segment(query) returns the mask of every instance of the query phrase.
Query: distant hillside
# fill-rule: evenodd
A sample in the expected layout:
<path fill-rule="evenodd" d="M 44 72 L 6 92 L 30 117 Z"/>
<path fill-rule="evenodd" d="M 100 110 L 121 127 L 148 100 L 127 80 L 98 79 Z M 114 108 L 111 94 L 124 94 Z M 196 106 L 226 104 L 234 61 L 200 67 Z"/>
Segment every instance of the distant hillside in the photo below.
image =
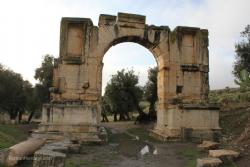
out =
<path fill-rule="evenodd" d="M 224 88 L 226 89 L 215 90 L 211 90 L 209 94 L 209 100 L 212 102 L 217 102 L 223 104 L 221 105 L 232 103 L 241 103 L 250 102 L 250 89 L 246 90 L 243 90 L 239 88 Z"/>

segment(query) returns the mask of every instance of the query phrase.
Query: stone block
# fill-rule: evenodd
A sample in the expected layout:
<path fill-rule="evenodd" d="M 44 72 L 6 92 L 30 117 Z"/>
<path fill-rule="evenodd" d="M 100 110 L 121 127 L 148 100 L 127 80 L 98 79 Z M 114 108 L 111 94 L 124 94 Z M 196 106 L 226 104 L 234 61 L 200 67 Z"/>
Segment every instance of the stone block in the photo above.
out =
<path fill-rule="evenodd" d="M 18 161 L 23 160 L 24 160 L 29 156 L 33 154 L 33 153 L 39 149 L 45 144 L 45 140 L 44 139 L 36 138 L 32 138 L 17 144 L 9 148 L 9 152 L 5 162 L 4 164 L 7 166 L 13 166 L 17 165 Z"/>
<path fill-rule="evenodd" d="M 10 150 L 11 149 L 1 149 L 0 152 L 0 167 L 1 165 L 1 164 L 5 164 L 5 162 L 9 154 Z"/>
<path fill-rule="evenodd" d="M 223 163 L 222 162 L 219 158 L 200 158 L 198 159 L 197 160 L 197 166 L 195 167 L 220 167 L 218 166 Z"/>
<path fill-rule="evenodd" d="M 135 28 L 140 28 L 144 29 L 145 27 L 145 23 L 146 17 L 142 15 L 132 14 L 122 13 L 118 13 L 117 25 L 121 26 L 119 27 Z"/>
<path fill-rule="evenodd" d="M 219 143 L 211 141 L 203 141 L 202 144 L 198 145 L 198 149 L 202 151 L 207 151 L 213 149 L 218 149 L 219 145 Z"/>
<path fill-rule="evenodd" d="M 145 24 L 146 18 L 145 16 L 141 15 L 134 14 L 122 13 L 118 13 L 118 22 L 125 22 L 136 23 Z"/>
<path fill-rule="evenodd" d="M 219 158 L 225 159 L 225 158 L 229 160 L 234 160 L 238 158 L 240 154 L 241 153 L 231 150 L 219 149 L 221 150 L 209 150 L 209 155 L 210 157 Z"/>
<path fill-rule="evenodd" d="M 116 22 L 116 16 L 111 15 L 101 14 L 99 18 L 99 22 L 98 25 L 101 26 L 109 26 L 110 25 L 111 26 L 115 24 Z"/>
<path fill-rule="evenodd" d="M 61 153 L 49 150 L 43 149 L 36 151 L 34 155 L 33 167 L 64 167 L 65 163 L 65 161 L 66 155 L 63 153 Z"/>

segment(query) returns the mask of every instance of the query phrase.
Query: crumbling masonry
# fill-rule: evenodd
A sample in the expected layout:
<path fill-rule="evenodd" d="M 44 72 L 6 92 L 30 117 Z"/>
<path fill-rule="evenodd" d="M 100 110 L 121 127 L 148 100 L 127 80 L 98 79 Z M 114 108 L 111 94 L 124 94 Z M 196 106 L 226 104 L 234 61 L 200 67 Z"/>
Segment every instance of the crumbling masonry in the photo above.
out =
<path fill-rule="evenodd" d="M 209 68 L 208 39 L 208 30 L 191 27 L 177 27 L 172 31 L 166 26 L 160 26 L 148 25 L 145 23 L 146 17 L 141 15 L 118 13 L 118 16 L 100 14 L 98 26 L 94 26 L 90 18 L 62 18 L 61 22 L 60 41 L 60 56 L 55 62 L 53 86 L 50 90 L 52 99 L 50 104 L 44 105 L 43 112 L 42 122 L 39 128 L 39 133 L 54 134 L 52 135 L 61 134 L 77 140 L 98 140 L 98 126 L 100 122 L 100 117 L 101 109 L 100 105 L 102 82 L 103 57 L 110 47 L 123 42 L 132 42 L 140 44 L 149 50 L 153 55 L 157 62 L 159 71 L 158 76 L 158 93 L 157 122 L 152 132 L 153 135 L 162 139 L 171 138 L 177 138 L 181 137 L 185 129 L 190 129 L 193 137 L 213 138 L 215 133 L 220 130 L 218 123 L 218 107 L 208 103 L 209 82 L 208 77 Z"/>

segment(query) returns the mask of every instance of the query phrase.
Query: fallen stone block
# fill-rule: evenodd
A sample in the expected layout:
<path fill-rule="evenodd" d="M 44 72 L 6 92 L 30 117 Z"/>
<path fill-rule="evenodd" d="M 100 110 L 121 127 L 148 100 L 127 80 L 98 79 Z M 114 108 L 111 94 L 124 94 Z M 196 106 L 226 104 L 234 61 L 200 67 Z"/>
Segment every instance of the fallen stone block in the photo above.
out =
<path fill-rule="evenodd" d="M 10 150 L 11 149 L 6 148 L 8 149 L 4 149 L 0 150 L 0 166 L 4 164 L 5 164 L 5 162 L 9 154 Z"/>
<path fill-rule="evenodd" d="M 36 138 L 32 138 L 17 144 L 9 148 L 9 152 L 7 157 L 4 163 L 6 167 L 7 166 L 14 166 L 21 160 L 25 160 L 28 156 L 33 154 L 33 153 L 39 149 L 45 144 L 45 140 L 44 139 Z"/>
<path fill-rule="evenodd" d="M 223 163 L 222 162 L 219 158 L 200 158 L 198 159 L 197 160 L 197 166 L 195 167 L 220 167 L 218 166 Z"/>
<path fill-rule="evenodd" d="M 66 154 L 57 152 L 50 150 L 43 149 L 36 151 L 34 155 L 33 167 L 63 167 L 65 166 L 65 162 Z"/>
<path fill-rule="evenodd" d="M 222 160 L 226 158 L 226 159 L 230 160 L 234 160 L 238 158 L 240 154 L 241 153 L 232 150 L 228 150 L 223 149 L 219 150 L 209 150 L 209 156 L 211 157 L 218 158 L 222 159 Z"/>
<path fill-rule="evenodd" d="M 210 141 L 203 141 L 202 144 L 198 145 L 198 149 L 202 151 L 206 151 L 211 150 L 218 149 L 219 145 L 219 143 Z"/>

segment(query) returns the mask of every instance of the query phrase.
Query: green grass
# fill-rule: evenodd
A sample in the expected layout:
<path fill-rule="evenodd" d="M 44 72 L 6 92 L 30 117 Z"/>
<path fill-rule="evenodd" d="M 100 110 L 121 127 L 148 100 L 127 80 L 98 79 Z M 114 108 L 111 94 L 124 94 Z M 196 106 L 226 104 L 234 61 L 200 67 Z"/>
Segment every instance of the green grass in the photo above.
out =
<path fill-rule="evenodd" d="M 119 143 L 120 140 L 127 140 L 131 139 L 131 136 L 127 135 L 129 134 L 123 133 L 113 133 L 109 130 L 111 129 L 107 129 L 108 137 L 108 142 L 111 143 Z"/>
<path fill-rule="evenodd" d="M 150 136 L 148 131 L 142 128 L 131 128 L 133 129 L 129 129 L 126 131 L 130 134 L 135 135 L 133 136 L 138 136 L 140 140 L 145 141 L 154 142 L 152 143 L 157 143 L 162 142 Z"/>
<path fill-rule="evenodd" d="M 228 89 L 214 90 L 210 91 L 209 94 L 209 100 L 212 102 L 224 103 L 239 102 L 248 102 L 250 99 L 250 90 L 243 90 L 239 88 L 226 88 Z"/>
<path fill-rule="evenodd" d="M 223 167 L 237 167 L 235 163 L 229 160 L 224 160 L 222 165 L 220 166 Z"/>
<path fill-rule="evenodd" d="M 225 116 L 220 118 L 220 126 L 222 127 L 223 131 L 224 134 L 229 135 L 231 134 L 236 135 L 240 135 L 245 128 L 248 121 L 248 119 L 250 115 L 250 113 L 243 113 L 241 116 L 237 117 L 236 115 L 230 116 Z"/>
<path fill-rule="evenodd" d="M 90 161 L 86 161 L 82 160 L 78 161 L 70 160 L 66 160 L 65 165 L 65 167 L 102 167 L 102 166 L 97 160 L 96 162 Z"/>
<path fill-rule="evenodd" d="M 6 124 L 2 125 L 1 123 L 0 128 L 0 149 L 7 148 L 23 140 L 25 140 L 28 134 L 24 132 L 20 129 L 18 129 L 16 125 L 4 125 Z"/>
<path fill-rule="evenodd" d="M 10 147 L 26 139 L 28 136 L 29 135 L 27 125 L 22 125 L 23 124 L 17 125 L 12 125 L 4 124 L 0 124 L 0 149 L 2 149 Z M 31 167 L 32 165 L 32 161 L 23 161 L 18 164 L 19 167 Z M 28 126 L 32 127 L 34 125 L 28 125 Z M 5 166 L 1 166 L 0 164 L 0 167 L 4 167 Z"/>
<path fill-rule="evenodd" d="M 184 149 L 181 153 L 180 151 L 178 154 L 187 158 L 188 158 L 188 159 L 187 163 L 185 167 L 196 167 L 196 162 L 198 157 L 199 159 L 200 155 L 200 154 L 196 149 L 192 148 L 188 148 Z"/>
<path fill-rule="evenodd" d="M 201 157 L 203 157 L 207 154 L 199 152 L 197 149 L 193 148 L 187 148 L 182 151 L 178 153 L 180 155 L 187 158 L 188 160 L 185 166 L 186 167 L 196 167 L 197 163 L 197 159 Z M 222 167 L 237 167 L 234 162 L 233 162 L 229 160 L 225 159 L 224 161 L 223 159 L 223 164 L 219 166 Z"/>

